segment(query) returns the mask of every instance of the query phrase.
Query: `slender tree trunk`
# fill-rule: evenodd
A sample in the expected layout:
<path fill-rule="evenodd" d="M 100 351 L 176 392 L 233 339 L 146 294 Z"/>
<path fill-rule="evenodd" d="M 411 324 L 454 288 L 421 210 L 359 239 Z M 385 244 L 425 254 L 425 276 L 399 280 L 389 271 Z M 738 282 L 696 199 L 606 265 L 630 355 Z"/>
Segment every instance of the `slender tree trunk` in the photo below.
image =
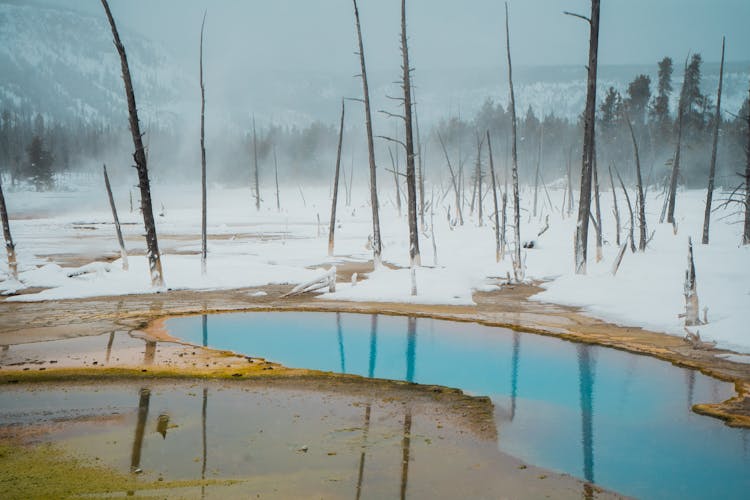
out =
<path fill-rule="evenodd" d="M 11 279 L 18 280 L 18 273 L 15 250 L 15 246 L 12 239 L 10 228 L 8 215 L 2 186 L 2 179 L 0 175 L 0 218 L 2 219 L 3 235 L 5 242 L 8 264 L 8 268 Z"/>
<path fill-rule="evenodd" d="M 255 117 L 253 117 L 253 152 L 254 174 L 254 189 L 255 193 L 256 210 L 259 211 L 260 209 L 260 203 L 259 178 L 258 158 L 257 151 L 257 135 Z"/>
<path fill-rule="evenodd" d="M 106 191 L 107 191 L 109 202 L 111 208 L 118 241 L 120 248 L 122 263 L 122 269 L 126 271 L 128 270 L 128 257 L 124 241 L 118 216 L 113 196 L 109 179 L 107 172 L 106 165 L 103 165 L 103 171 Z"/>
<path fill-rule="evenodd" d="M 342 98 L 340 125 L 335 172 L 334 179 L 332 202 L 330 223 L 329 230 L 328 255 L 332 257 L 334 249 L 334 240 L 336 216 L 337 203 L 339 179 L 344 124 L 345 112 L 345 104 Z"/>
<path fill-rule="evenodd" d="M 645 212 L 645 198 L 642 177 L 639 149 L 632 125 L 627 111 L 625 111 L 625 118 L 630 134 L 634 149 L 635 162 L 636 166 L 637 199 L 639 226 L 639 245 L 638 247 L 640 251 L 645 251 L 647 240 L 647 230 Z"/>
<path fill-rule="evenodd" d="M 694 264 L 692 238 L 689 238 L 688 257 L 688 266 L 685 274 L 684 293 L 686 303 L 685 322 L 685 326 L 694 326 L 700 324 L 699 315 L 699 302 L 697 292 L 695 266 Z"/>
<path fill-rule="evenodd" d="M 396 205 L 398 213 L 399 218 L 401 217 L 402 213 L 401 199 L 400 186 L 400 182 L 399 175 L 400 175 L 398 162 L 397 158 L 394 158 L 392 149 L 389 147 L 388 149 L 393 171 L 394 182 L 395 186 L 396 196 Z"/>
<path fill-rule="evenodd" d="M 489 129 L 486 133 L 488 148 L 489 161 L 493 195 L 494 209 L 495 233 L 496 247 L 496 262 L 500 262 L 501 256 L 500 223 L 499 216 L 497 192 L 495 171 Z"/>
<path fill-rule="evenodd" d="M 512 129 L 512 142 L 511 146 L 512 166 L 512 175 L 514 206 L 514 228 L 515 244 L 513 264 L 515 281 L 521 281 L 523 278 L 523 272 L 521 258 L 520 214 L 520 207 L 518 177 L 517 133 L 517 124 L 515 104 L 515 99 L 512 75 L 512 66 L 510 46 L 509 27 L 509 19 L 508 4 L 506 1 L 505 5 L 506 17 L 505 21 L 506 29 L 506 50 L 507 54 L 509 86 Z"/>
<path fill-rule="evenodd" d="M 107 0 L 101 0 L 107 16 L 113 35 L 115 45 L 121 60 L 122 73 L 128 105 L 130 126 L 135 149 L 134 158 L 138 175 L 141 198 L 141 210 L 143 215 L 146 234 L 147 251 L 151 281 L 153 286 L 164 287 L 164 280 L 153 213 L 147 164 L 146 154 L 141 134 L 132 82 L 125 49 L 120 40 L 116 25 L 111 13 Z"/>
<path fill-rule="evenodd" d="M 748 106 L 747 127 L 746 165 L 745 172 L 745 194 L 744 203 L 745 213 L 743 237 L 743 244 L 746 245 L 750 244 L 750 105 Z M 750 90 L 749 92 L 748 102 L 750 103 Z"/>
<path fill-rule="evenodd" d="M 483 226 L 482 189 L 482 176 L 483 174 L 481 168 L 481 156 L 482 142 L 484 141 L 477 138 L 477 160 L 476 164 L 477 192 L 478 216 L 478 226 L 481 227 Z"/>
<path fill-rule="evenodd" d="M 277 212 L 280 212 L 280 196 L 278 178 L 278 169 L 276 148 L 274 144 L 273 156 L 274 154 L 274 168 L 275 180 L 276 196 Z M 344 182 L 346 184 L 345 179 Z"/>
<path fill-rule="evenodd" d="M 404 102 L 406 161 L 407 207 L 407 212 L 409 228 L 410 254 L 410 266 L 412 270 L 412 295 L 417 295 L 414 274 L 414 268 L 421 265 L 421 259 L 419 245 L 419 235 L 417 221 L 417 207 L 416 176 L 413 131 L 413 125 L 411 87 L 411 69 L 409 61 L 408 44 L 406 26 L 406 0 L 401 1 L 401 39 L 402 59 Z"/>
<path fill-rule="evenodd" d="M 709 243 L 710 220 L 712 205 L 712 200 L 715 182 L 715 177 L 717 154 L 718 140 L 719 130 L 721 122 L 721 103 L 723 80 L 724 54 L 725 50 L 725 40 L 723 37 L 722 42 L 722 51 L 720 69 L 720 74 L 717 101 L 716 105 L 715 124 L 713 134 L 712 153 L 709 174 L 706 205 L 705 209 L 702 242 L 705 245 Z"/>
<path fill-rule="evenodd" d="M 600 0 L 591 0 L 591 16 L 588 20 L 590 27 L 590 33 L 586 106 L 584 116 L 584 134 L 582 158 L 581 185 L 579 196 L 579 210 L 577 222 L 575 245 L 575 270 L 577 274 L 586 274 L 589 216 L 591 208 L 592 175 L 594 156 L 595 120 L 596 106 L 596 93 L 600 7 Z"/>
<path fill-rule="evenodd" d="M 615 167 L 615 172 L 618 178 L 618 180 L 624 193 L 629 212 L 630 219 L 629 234 L 629 239 L 632 253 L 636 252 L 635 251 L 634 236 L 634 214 L 628 192 L 620 175 L 618 170 Z"/>
<path fill-rule="evenodd" d="M 667 211 L 667 222 L 674 225 L 675 221 L 674 216 L 676 201 L 676 196 L 677 184 L 679 176 L 681 149 L 684 109 L 684 91 L 685 83 L 683 80 L 683 86 L 680 97 L 678 107 L 678 131 L 675 156 L 674 157 L 673 165 L 669 187 Z M 687 71 L 688 61 L 686 57 L 685 66 L 685 74 Z"/>
<path fill-rule="evenodd" d="M 602 224 L 600 202 L 600 194 L 598 176 L 598 165 L 595 152 L 594 151 L 593 171 L 595 202 L 596 226 L 596 261 L 598 262 L 602 260 L 603 231 Z"/>
<path fill-rule="evenodd" d="M 609 170 L 609 176 L 613 199 L 613 212 L 615 217 L 616 227 L 616 244 L 619 248 L 621 244 L 621 226 L 619 210 L 617 202 L 616 190 L 614 185 L 611 165 L 610 163 Z"/>
<path fill-rule="evenodd" d="M 359 14 L 356 0 L 353 0 L 357 34 L 358 38 L 358 47 L 361 70 L 361 75 L 363 86 L 363 96 L 365 108 L 365 120 L 367 135 L 368 150 L 370 174 L 370 185 L 371 205 L 373 217 L 373 236 L 372 240 L 374 267 L 379 268 L 381 264 L 381 253 L 382 249 L 381 242 L 379 218 L 379 210 L 377 190 L 375 157 L 368 83 Z"/>
<path fill-rule="evenodd" d="M 452 167 L 448 153 L 443 139 L 439 131 L 438 136 L 442 149 L 444 153 L 451 177 L 452 184 L 455 196 L 456 212 L 458 219 L 460 225 L 463 225 L 463 217 L 461 207 L 461 203 L 460 198 L 461 196 L 457 178 L 455 173 Z"/>
<path fill-rule="evenodd" d="M 419 193 L 419 209 L 420 225 L 424 230 L 425 203 L 423 159 L 424 155 L 424 151 L 422 146 L 417 109 L 416 97 L 414 94 L 414 87 L 412 83 L 413 112 L 415 132 L 416 134 L 417 170 L 417 182 Z"/>
<path fill-rule="evenodd" d="M 201 272 L 205 277 L 207 270 L 207 190 L 206 167 L 205 134 L 205 90 L 203 74 L 203 50 L 204 30 L 206 13 L 204 12 L 203 20 L 201 26 L 200 49 L 199 65 L 200 73 L 201 107 L 200 141 L 201 153 L 201 177 L 202 199 L 201 236 Z"/>

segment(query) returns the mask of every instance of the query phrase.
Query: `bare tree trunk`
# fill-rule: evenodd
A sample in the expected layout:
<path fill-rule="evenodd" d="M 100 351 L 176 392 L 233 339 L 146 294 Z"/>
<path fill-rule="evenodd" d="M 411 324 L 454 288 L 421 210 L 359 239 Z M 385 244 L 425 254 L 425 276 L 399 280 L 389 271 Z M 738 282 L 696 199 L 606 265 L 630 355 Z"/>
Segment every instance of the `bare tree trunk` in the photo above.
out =
<path fill-rule="evenodd" d="M 595 152 L 594 150 L 593 172 L 594 184 L 595 202 L 596 224 L 596 261 L 598 262 L 602 260 L 603 231 L 602 224 L 600 202 L 600 194 L 598 176 L 598 165 Z"/>
<path fill-rule="evenodd" d="M 414 274 L 414 267 L 422 265 L 419 247 L 419 237 L 417 221 L 417 205 L 415 161 L 413 134 L 412 99 L 411 94 L 411 68 L 409 62 L 408 46 L 406 26 L 406 0 L 401 1 L 401 39 L 402 59 L 404 103 L 406 161 L 407 205 L 407 212 L 409 228 L 410 254 L 410 266 L 412 270 L 412 295 L 416 295 L 416 288 Z"/>
<path fill-rule="evenodd" d="M 715 182 L 715 177 L 717 154 L 718 140 L 719 130 L 721 122 L 721 103 L 723 80 L 724 54 L 725 52 L 725 40 L 723 37 L 722 42 L 722 52 L 720 68 L 720 74 L 718 92 L 716 107 L 715 124 L 713 134 L 712 153 L 709 174 L 706 205 L 705 209 L 702 242 L 705 245 L 709 243 L 710 220 L 712 205 L 712 200 Z"/>
<path fill-rule="evenodd" d="M 678 131 L 675 156 L 674 157 L 668 195 L 667 222 L 674 225 L 674 213 L 675 209 L 677 184 L 679 175 L 681 148 L 684 108 L 683 98 L 685 82 L 683 80 L 683 88 L 681 92 L 678 107 Z M 686 57 L 685 66 L 685 72 L 687 72 L 688 61 Z"/>
<path fill-rule="evenodd" d="M 126 249 L 116 208 L 106 167 L 104 164 L 103 171 L 106 191 L 107 191 L 109 202 L 111 208 L 118 241 L 120 248 L 122 263 L 122 269 L 127 271 L 129 267 L 128 262 L 128 257 Z"/>
<path fill-rule="evenodd" d="M 619 210 L 618 206 L 615 186 L 613 180 L 611 165 L 609 167 L 609 176 L 613 199 L 613 212 L 615 217 L 616 227 L 616 245 L 619 247 L 621 244 L 621 226 Z"/>
<path fill-rule="evenodd" d="M 259 178 L 258 158 L 257 151 L 257 135 L 255 118 L 253 115 L 253 151 L 254 173 L 254 189 L 255 193 L 256 210 L 259 211 L 260 209 L 260 203 Z"/>
<path fill-rule="evenodd" d="M 366 127 L 369 158 L 370 178 L 370 186 L 371 204 L 373 216 L 373 236 L 372 240 L 374 267 L 379 268 L 381 264 L 381 253 L 382 249 L 380 231 L 378 198 L 377 191 L 375 158 L 369 92 L 364 52 L 357 0 L 353 0 L 357 34 L 358 38 L 358 47 L 361 70 L 361 76 L 363 84 L 363 96 L 365 108 L 365 121 Z"/>
<path fill-rule="evenodd" d="M 689 237 L 688 258 L 688 266 L 685 274 L 684 293 L 686 303 L 685 322 L 686 326 L 700 325 L 699 314 L 699 302 L 697 294 L 696 277 L 693 253 L 692 239 Z"/>
<path fill-rule="evenodd" d="M 461 198 L 460 190 L 457 177 L 452 167 L 448 153 L 443 139 L 439 131 L 438 136 L 442 149 L 444 153 L 451 177 L 452 184 L 455 196 L 456 212 L 460 225 L 463 225 L 463 216 L 462 214 L 460 196 Z"/>
<path fill-rule="evenodd" d="M 629 196 L 628 192 L 623 182 L 618 170 L 615 167 L 615 172 L 618 178 L 620 184 L 625 196 L 629 212 L 630 218 L 629 235 L 629 239 L 632 253 L 636 252 L 635 251 L 634 236 L 634 215 L 631 202 Z"/>
<path fill-rule="evenodd" d="M 329 257 L 333 255 L 334 247 L 334 240 L 336 216 L 337 203 L 339 179 L 341 156 L 343 137 L 345 110 L 344 100 L 342 100 L 339 137 L 338 142 L 336 165 L 335 170 L 333 191 L 329 232 L 328 253 Z"/>
<path fill-rule="evenodd" d="M 590 28 L 589 55 L 588 66 L 586 106 L 584 116 L 584 134 L 582 158 L 581 185 L 579 196 L 579 210 L 577 222 L 575 245 L 575 270 L 577 274 L 586 274 L 588 231 L 589 217 L 591 206 L 591 186 L 594 155 L 595 122 L 596 104 L 596 89 L 598 58 L 598 40 L 599 34 L 600 0 L 591 0 L 591 18 L 583 18 L 588 21 Z"/>
<path fill-rule="evenodd" d="M 2 186 L 2 178 L 0 174 L 0 216 L 2 220 L 2 224 L 8 263 L 8 268 L 11 279 L 18 280 L 18 273 L 15 250 L 15 246 L 13 242 L 10 230 L 9 220 Z"/>
<path fill-rule="evenodd" d="M 517 135 L 517 124 L 515 104 L 515 99 L 512 75 L 512 65 L 510 47 L 508 2 L 505 3 L 506 19 L 506 49 L 507 53 L 511 116 L 512 124 L 512 143 L 511 147 L 512 165 L 512 175 L 514 206 L 514 225 L 515 245 L 513 262 L 514 276 L 517 282 L 523 280 L 523 265 L 521 261 L 520 211 L 518 176 Z"/>
<path fill-rule="evenodd" d="M 647 230 L 645 212 L 645 198 L 642 180 L 642 176 L 639 149 L 631 122 L 626 109 L 624 116 L 629 130 L 634 149 L 636 168 L 637 198 L 639 225 L 639 245 L 638 247 L 640 251 L 645 251 L 647 240 Z"/>
<path fill-rule="evenodd" d="M 273 151 L 274 159 L 274 168 L 275 180 L 276 196 L 277 212 L 280 212 L 280 197 L 278 177 L 278 169 L 276 149 L 275 144 Z"/>
<path fill-rule="evenodd" d="M 201 272 L 205 277 L 207 270 L 207 190 L 206 167 L 205 134 L 205 90 L 203 74 L 203 50 L 204 30 L 206 13 L 204 12 L 203 20 L 201 26 L 200 49 L 199 65 L 200 73 L 201 105 L 200 145 L 201 149 L 201 177 L 202 199 L 201 236 Z"/>
<path fill-rule="evenodd" d="M 476 171 L 477 183 L 477 187 L 478 219 L 478 223 L 479 227 L 483 227 L 482 186 L 482 178 L 483 174 L 481 168 L 481 152 L 483 140 L 477 138 L 477 145 L 478 149 L 477 154 Z"/>
<path fill-rule="evenodd" d="M 417 181 L 419 193 L 419 210 L 420 224 L 424 229 L 425 204 L 423 159 L 424 155 L 424 151 L 422 145 L 418 118 L 416 98 L 414 94 L 414 87 L 412 83 L 412 96 L 414 100 L 413 105 L 414 124 L 415 128 L 417 147 Z"/>
<path fill-rule="evenodd" d="M 746 245 L 750 244 L 750 105 L 748 106 L 747 127 L 747 138 L 746 157 L 745 180 L 745 194 L 744 203 L 745 213 L 743 237 L 743 244 Z M 750 103 L 750 90 L 749 92 L 748 102 Z"/>
<path fill-rule="evenodd" d="M 488 146 L 488 150 L 490 169 L 492 186 L 494 207 L 495 234 L 496 246 L 496 262 L 500 262 L 502 253 L 501 250 L 500 227 L 497 192 L 495 171 L 489 130 L 487 130 L 486 135 Z"/>
<path fill-rule="evenodd" d="M 164 281 L 151 200 L 150 187 L 145 149 L 143 145 L 132 82 L 125 49 L 120 40 L 116 25 L 111 13 L 107 0 L 101 0 L 107 16 L 113 35 L 115 45 L 120 57 L 123 77 L 128 105 L 130 126 L 135 149 L 134 158 L 138 175 L 141 198 L 141 210 L 143 215 L 146 234 L 147 251 L 151 281 L 153 286 L 164 287 Z"/>
<path fill-rule="evenodd" d="M 395 186 L 396 196 L 396 205 L 398 213 L 399 219 L 402 214 L 401 197 L 400 188 L 400 183 L 399 174 L 400 176 L 398 161 L 396 158 L 394 158 L 392 149 L 389 147 L 388 149 L 391 161 L 393 172 Z"/>

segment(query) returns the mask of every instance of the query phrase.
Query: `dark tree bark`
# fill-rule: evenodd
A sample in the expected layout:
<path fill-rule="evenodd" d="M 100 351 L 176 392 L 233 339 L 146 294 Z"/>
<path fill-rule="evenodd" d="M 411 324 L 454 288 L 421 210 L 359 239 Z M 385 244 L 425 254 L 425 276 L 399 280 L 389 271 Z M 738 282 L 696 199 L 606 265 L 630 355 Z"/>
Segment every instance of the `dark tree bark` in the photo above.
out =
<path fill-rule="evenodd" d="M 632 253 L 636 252 L 635 251 L 634 236 L 634 213 L 632 207 L 631 201 L 627 190 L 618 171 L 615 167 L 615 171 L 622 189 L 624 193 L 629 212 L 630 219 L 629 234 L 629 239 Z"/>
<path fill-rule="evenodd" d="M 15 280 L 18 280 L 18 273 L 15 249 L 10 229 L 9 221 L 2 185 L 2 179 L 0 175 L 0 216 L 2 220 L 2 224 L 8 263 L 8 268 L 10 277 Z"/>
<path fill-rule="evenodd" d="M 146 153 L 143 145 L 132 82 L 125 49 L 120 39 L 115 22 L 110 10 L 107 0 L 101 0 L 107 16 L 113 35 L 115 45 L 121 60 L 122 73 L 128 105 L 130 127 L 135 149 L 134 158 L 138 175 L 141 198 L 141 210 L 143 215 L 146 234 L 147 251 L 151 281 L 153 286 L 164 287 L 164 280 L 153 213 L 147 164 Z"/>
<path fill-rule="evenodd" d="M 253 151 L 254 173 L 254 191 L 256 206 L 256 210 L 259 211 L 260 209 L 260 200 L 261 202 L 259 187 L 259 171 L 257 149 L 257 135 L 255 117 L 253 117 Z"/>
<path fill-rule="evenodd" d="M 135 473 L 140 472 L 140 466 L 145 429 L 149 411 L 151 391 L 147 388 L 140 388 L 139 401 L 136 426 L 131 455 L 131 472 Z"/>
<path fill-rule="evenodd" d="M 514 89 L 513 85 L 509 30 L 509 20 L 508 5 L 506 1 L 505 5 L 506 17 L 505 21 L 506 33 L 506 46 L 508 69 L 512 131 L 511 155 L 512 157 L 512 175 L 514 206 L 514 228 L 515 244 L 513 264 L 514 274 L 516 281 L 521 281 L 523 278 L 523 273 L 521 257 L 520 215 L 518 176 L 517 133 L 517 124 Z"/>
<path fill-rule="evenodd" d="M 723 37 L 722 42 L 722 51 L 720 67 L 720 74 L 716 108 L 715 121 L 713 135 L 712 151 L 707 191 L 707 196 L 704 217 L 704 221 L 702 239 L 704 245 L 709 243 L 710 221 L 712 206 L 712 200 L 715 183 L 715 173 L 716 169 L 717 153 L 719 130 L 721 122 L 721 104 L 723 80 L 723 74 L 725 47 L 725 40 Z"/>
<path fill-rule="evenodd" d="M 334 240 L 337 204 L 339 179 L 342 147 L 345 112 L 345 104 L 342 98 L 339 136 L 338 141 L 337 156 L 335 169 L 332 202 L 330 223 L 329 230 L 328 255 L 332 257 L 334 249 Z"/>
<path fill-rule="evenodd" d="M 667 223 L 675 225 L 674 214 L 676 202 L 676 193 L 679 174 L 681 152 L 681 148 L 684 111 L 684 92 L 685 83 L 683 80 L 683 87 L 679 101 L 678 109 L 677 139 L 675 156 L 674 157 L 668 195 Z M 685 66 L 685 73 L 687 72 L 688 62 L 686 57 Z"/>
<path fill-rule="evenodd" d="M 415 154 L 414 149 L 411 85 L 411 69 L 409 61 L 408 44 L 406 26 L 406 0 L 401 1 L 401 42 L 403 78 L 402 83 L 404 95 L 404 111 L 406 159 L 407 207 L 407 211 L 409 230 L 410 252 L 410 267 L 421 266 L 421 259 L 419 245 L 419 237 L 417 221 L 417 205 L 416 182 Z M 412 287 L 412 296 L 417 293 L 413 282 Z"/>
<path fill-rule="evenodd" d="M 628 126 L 634 149 L 636 171 L 637 204 L 639 224 L 639 243 L 638 247 L 640 251 L 645 251 L 647 242 L 647 229 L 645 213 L 645 198 L 642 177 L 642 172 L 640 160 L 639 148 L 627 110 L 625 110 L 624 117 Z"/>
<path fill-rule="evenodd" d="M 584 18 L 589 23 L 590 31 L 586 105 L 584 115 L 584 130 L 581 179 L 581 187 L 579 195 L 579 210 L 577 222 L 575 245 L 575 270 L 577 274 L 586 274 L 589 215 L 591 208 L 592 175 L 594 156 L 595 120 L 596 106 L 596 83 L 597 79 L 599 24 L 600 14 L 600 0 L 591 0 L 591 18 Z"/>
<path fill-rule="evenodd" d="M 104 164 L 103 170 L 106 191 L 107 191 L 109 203 L 112 211 L 116 234 L 121 253 L 122 265 L 123 270 L 127 271 L 129 267 L 128 262 L 128 257 L 116 208 L 106 167 Z"/>
<path fill-rule="evenodd" d="M 621 244 L 621 224 L 618 204 L 617 203 L 617 198 L 615 186 L 613 180 L 612 169 L 610 164 L 609 169 L 609 175 L 611 188 L 613 199 L 613 213 L 615 217 L 616 229 L 616 244 L 619 248 Z"/>
<path fill-rule="evenodd" d="M 354 10 L 358 40 L 358 51 L 360 60 L 361 72 L 361 77 L 363 85 L 363 97 L 365 108 L 365 120 L 367 136 L 369 165 L 370 173 L 370 185 L 371 205 L 373 217 L 373 236 L 372 240 L 374 267 L 379 268 L 381 264 L 381 254 L 382 250 L 379 219 L 379 211 L 376 176 L 376 167 L 374 149 L 374 144 L 368 83 L 359 14 L 356 0 L 353 0 Z"/>
<path fill-rule="evenodd" d="M 200 144 L 201 150 L 201 185 L 202 205 L 201 228 L 201 273 L 205 276 L 207 269 L 207 189 L 206 166 L 205 133 L 205 90 L 203 74 L 203 50 L 204 30 L 206 13 L 204 12 L 203 20 L 201 25 L 200 48 L 199 66 L 200 76 L 201 104 Z"/>
<path fill-rule="evenodd" d="M 489 129 L 486 134 L 488 146 L 488 150 L 492 187 L 494 207 L 495 234 L 496 246 L 496 262 L 500 262 L 502 254 L 501 248 L 500 225 L 497 192 L 495 171 Z"/>

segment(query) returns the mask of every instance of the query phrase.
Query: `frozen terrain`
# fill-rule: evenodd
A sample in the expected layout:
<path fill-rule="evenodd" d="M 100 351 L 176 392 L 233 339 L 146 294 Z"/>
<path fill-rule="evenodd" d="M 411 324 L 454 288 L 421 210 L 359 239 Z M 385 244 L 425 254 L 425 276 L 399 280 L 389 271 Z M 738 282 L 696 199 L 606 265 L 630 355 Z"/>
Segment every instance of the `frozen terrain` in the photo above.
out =
<path fill-rule="evenodd" d="M 750 308 L 750 248 L 739 245 L 741 228 L 733 208 L 714 213 L 710 246 L 700 245 L 704 191 L 681 191 L 677 200 L 678 231 L 658 221 L 663 199 L 651 188 L 646 205 L 649 233 L 654 232 L 646 253 L 626 253 L 616 277 L 610 272 L 617 253 L 611 192 L 602 192 L 602 212 L 605 243 L 602 262 L 595 263 L 594 234 L 591 228 L 588 274 L 580 277 L 573 273 L 574 217 L 561 214 L 564 189 L 549 189 L 552 211 L 545 195 L 539 197 L 539 217 L 530 217 L 532 193 L 529 188 L 522 192 L 522 241 L 535 240 L 534 249 L 524 250 L 527 280 L 543 280 L 545 290 L 532 299 L 581 307 L 589 314 L 622 325 L 638 326 L 681 336 L 686 335 L 680 315 L 684 310 L 683 286 L 689 236 L 694 240 L 700 309 L 707 307 L 708 324 L 698 327 L 702 338 L 717 340 L 718 346 L 750 354 L 750 339 L 744 317 Z M 199 254 L 200 217 L 198 188 L 154 186 L 152 191 L 167 288 L 172 289 L 228 289 L 279 283 L 297 284 L 321 276 L 330 265 L 345 261 L 368 261 L 372 255 L 366 244 L 371 230 L 371 211 L 364 192 L 353 192 L 351 206 L 346 206 L 344 192 L 340 193 L 334 258 L 327 257 L 327 225 L 330 207 L 330 189 L 299 186 L 281 188 L 281 211 L 276 211 L 275 194 L 268 188 L 260 211 L 256 212 L 249 188 L 209 188 L 209 251 L 207 276 L 201 276 Z M 105 192 L 96 183 L 82 190 L 53 192 L 10 191 L 6 195 L 20 266 L 20 283 L 7 280 L 5 254 L 0 261 L 0 290 L 7 294 L 26 288 L 26 292 L 6 300 L 30 301 L 157 292 L 150 285 L 144 254 L 142 222 L 137 207 L 130 211 L 128 189 L 115 192 L 130 258 L 130 271 L 123 271 Z M 336 293 L 321 297 L 360 301 L 390 301 L 441 304 L 472 304 L 473 290 L 493 291 L 512 270 L 509 258 L 496 264 L 490 194 L 485 199 L 483 224 L 465 207 L 465 226 L 450 226 L 447 215 L 448 195 L 443 205 L 435 188 L 435 212 L 425 217 L 427 228 L 419 233 L 423 267 L 416 269 L 418 296 L 411 296 L 408 263 L 408 234 L 406 218 L 396 213 L 393 192 L 381 190 L 381 223 L 384 246 L 383 257 L 388 266 L 370 274 L 356 285 L 339 282 Z M 624 239 L 628 233 L 627 208 L 618 192 Z M 537 237 L 548 215 L 550 229 Z M 437 256 L 430 238 L 434 234 Z M 138 191 L 131 191 L 137 205 Z"/>

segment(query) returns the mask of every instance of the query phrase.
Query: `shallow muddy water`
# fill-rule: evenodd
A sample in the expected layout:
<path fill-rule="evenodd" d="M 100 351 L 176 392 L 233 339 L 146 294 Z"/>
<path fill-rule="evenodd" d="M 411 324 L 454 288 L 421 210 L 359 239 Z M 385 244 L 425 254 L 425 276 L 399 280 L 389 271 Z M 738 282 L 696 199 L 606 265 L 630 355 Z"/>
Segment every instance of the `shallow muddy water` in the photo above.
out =
<path fill-rule="evenodd" d="M 264 358 L 289 366 L 460 388 L 470 394 L 490 396 L 494 403 L 499 449 L 535 465 L 567 473 L 614 491 L 643 498 L 744 498 L 750 486 L 750 440 L 747 431 L 729 428 L 721 422 L 691 412 L 692 403 L 720 402 L 734 394 L 734 386 L 661 361 L 610 349 L 562 341 L 557 339 L 473 324 L 401 317 L 324 313 L 251 313 L 177 318 L 165 322 L 170 334 L 186 341 Z"/>

